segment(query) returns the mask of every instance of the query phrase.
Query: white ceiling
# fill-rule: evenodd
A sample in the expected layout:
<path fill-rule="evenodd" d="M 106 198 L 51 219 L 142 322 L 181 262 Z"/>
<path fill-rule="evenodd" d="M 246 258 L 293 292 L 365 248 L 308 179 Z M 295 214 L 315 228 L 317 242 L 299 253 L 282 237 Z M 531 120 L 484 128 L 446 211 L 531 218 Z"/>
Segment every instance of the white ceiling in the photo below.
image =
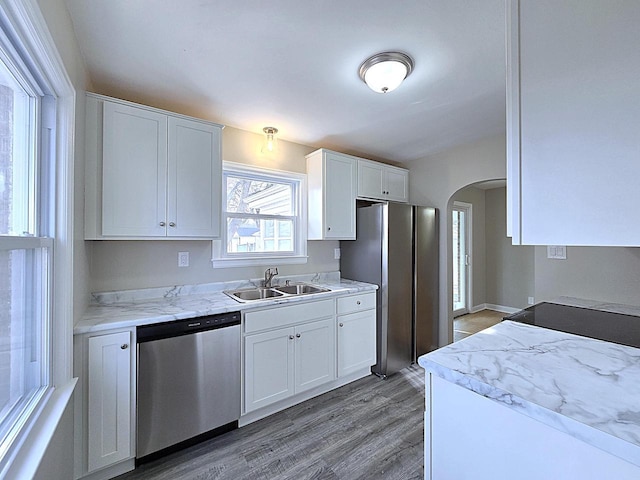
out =
<path fill-rule="evenodd" d="M 267 2 L 263 0 L 67 0 L 76 34 L 96 92 L 199 115 L 217 122 L 259 133 L 265 125 L 278 127 L 281 139 L 399 162 L 414 160 L 458 144 L 505 131 L 504 0 L 278 0 Z M 388 94 L 375 94 L 358 77 L 359 64 L 372 54 L 387 50 L 401 50 L 415 59 L 415 70 L 398 89 Z"/>

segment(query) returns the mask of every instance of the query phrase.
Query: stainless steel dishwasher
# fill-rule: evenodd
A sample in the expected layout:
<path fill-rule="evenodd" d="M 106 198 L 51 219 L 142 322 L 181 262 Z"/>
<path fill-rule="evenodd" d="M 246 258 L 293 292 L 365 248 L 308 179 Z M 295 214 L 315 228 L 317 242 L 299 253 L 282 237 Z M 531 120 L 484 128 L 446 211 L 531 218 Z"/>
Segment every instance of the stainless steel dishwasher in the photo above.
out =
<path fill-rule="evenodd" d="M 137 444 L 136 457 L 138 463 L 153 459 L 170 447 L 178 448 L 213 435 L 236 428 L 240 413 L 240 312 L 222 314 L 137 327 L 138 370 L 137 375 Z"/>

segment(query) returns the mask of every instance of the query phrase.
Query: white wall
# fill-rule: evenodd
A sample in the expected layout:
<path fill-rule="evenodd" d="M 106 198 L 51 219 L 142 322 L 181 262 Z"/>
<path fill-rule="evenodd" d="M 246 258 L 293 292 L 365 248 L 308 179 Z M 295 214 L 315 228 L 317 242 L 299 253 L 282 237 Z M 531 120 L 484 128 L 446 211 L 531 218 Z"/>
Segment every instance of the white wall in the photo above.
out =
<path fill-rule="evenodd" d="M 607 302 L 640 306 L 640 248 L 618 247 L 567 247 L 567 260 L 548 260 L 546 247 L 535 247 L 535 289 L 536 301 L 552 300 L 559 296 L 569 296 Z"/>
<path fill-rule="evenodd" d="M 440 212 L 439 236 L 440 240 L 440 291 L 439 344 L 444 345 L 451 342 L 452 338 L 451 259 L 451 237 L 449 213 L 451 195 L 460 189 L 471 184 L 488 180 L 506 178 L 506 141 L 504 135 L 498 135 L 445 151 L 422 159 L 407 163 L 406 167 L 410 169 L 410 203 L 437 207 Z"/>
<path fill-rule="evenodd" d="M 84 145 L 84 93 L 90 86 L 90 81 L 75 36 L 73 27 L 64 0 L 38 0 L 39 6 L 62 59 L 68 75 L 76 91 L 75 151 L 74 158 L 74 183 L 75 187 L 74 206 L 74 308 L 74 319 L 78 318 L 86 308 L 88 287 L 88 261 L 83 238 L 84 198 L 84 163 L 83 159 Z"/>
<path fill-rule="evenodd" d="M 300 265 L 274 265 L 236 268 L 213 268 L 211 262 L 211 241 L 181 241 L 159 240 L 155 241 L 101 241 L 85 242 L 91 244 L 90 288 L 92 292 L 134 289 L 256 278 L 262 277 L 267 267 L 277 266 L 281 275 L 326 272 L 339 270 L 339 261 L 334 259 L 334 249 L 340 245 L 337 241 L 318 241 L 308 242 L 308 263 Z M 305 155 L 314 150 L 310 147 L 280 140 L 277 154 L 266 156 L 260 152 L 263 140 L 262 135 L 227 127 L 223 131 L 222 147 L 224 160 L 301 173 L 306 173 Z M 177 267 L 178 251 L 188 251 L 190 255 L 190 267 Z"/>
<path fill-rule="evenodd" d="M 84 197 L 84 162 L 81 154 L 84 150 L 84 93 L 90 83 L 79 49 L 71 21 L 64 0 L 38 0 L 39 7 L 65 66 L 68 75 L 76 90 L 76 112 L 74 162 L 74 206 L 73 283 L 74 313 L 74 320 L 78 319 L 87 305 L 89 278 L 89 265 L 83 239 Z M 40 464 L 35 478 L 51 480 L 70 480 L 73 475 L 73 437 L 74 431 L 72 402 L 66 408 L 45 455 Z"/>

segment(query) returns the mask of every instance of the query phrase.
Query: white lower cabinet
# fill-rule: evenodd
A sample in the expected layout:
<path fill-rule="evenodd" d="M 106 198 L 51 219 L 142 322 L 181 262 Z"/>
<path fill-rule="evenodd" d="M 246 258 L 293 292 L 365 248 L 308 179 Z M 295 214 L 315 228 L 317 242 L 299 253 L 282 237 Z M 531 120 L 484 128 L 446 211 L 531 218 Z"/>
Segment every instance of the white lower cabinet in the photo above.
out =
<path fill-rule="evenodd" d="M 367 311 L 340 316 L 338 317 L 337 340 L 337 346 L 338 378 L 352 373 L 364 367 L 370 366 L 376 363 L 376 310 L 369 310 Z"/>
<path fill-rule="evenodd" d="M 89 474 L 93 474 L 92 478 L 110 478 L 122 472 L 122 465 L 109 474 L 109 467 L 130 459 L 130 467 L 124 467 L 124 471 L 133 468 L 133 459 L 135 455 L 134 427 L 135 417 L 135 329 L 97 335 L 80 335 L 75 337 L 75 373 L 79 379 L 79 386 L 76 392 L 76 455 L 75 478 L 83 477 Z"/>
<path fill-rule="evenodd" d="M 363 368 L 376 364 L 376 292 L 371 292 L 337 298 L 337 369 L 338 377 L 346 376 Z"/>
<path fill-rule="evenodd" d="M 333 300 L 320 301 L 247 313 L 245 317 L 245 332 L 251 332 L 244 337 L 244 384 L 245 412 L 250 412 L 334 380 L 335 376 L 335 326 L 333 314 Z M 266 328 L 277 324 L 290 326 L 254 333 L 252 331 Z"/>
<path fill-rule="evenodd" d="M 328 382 L 335 378 L 335 334 L 333 317 L 325 320 L 302 325 L 295 328 L 294 352 L 295 392 L 297 393 L 305 391 Z"/>
<path fill-rule="evenodd" d="M 245 337 L 245 406 L 247 411 L 251 411 L 261 407 L 289 397 L 294 394 L 294 367 L 293 355 L 294 343 L 290 337 L 294 335 L 294 328 L 284 328 Z"/>
<path fill-rule="evenodd" d="M 131 365 L 130 344 L 131 340 L 129 332 L 122 332 L 94 337 L 89 337 L 88 388 L 88 470 L 93 471 L 131 456 L 131 447 L 132 441 L 130 429 L 131 413 Z"/>

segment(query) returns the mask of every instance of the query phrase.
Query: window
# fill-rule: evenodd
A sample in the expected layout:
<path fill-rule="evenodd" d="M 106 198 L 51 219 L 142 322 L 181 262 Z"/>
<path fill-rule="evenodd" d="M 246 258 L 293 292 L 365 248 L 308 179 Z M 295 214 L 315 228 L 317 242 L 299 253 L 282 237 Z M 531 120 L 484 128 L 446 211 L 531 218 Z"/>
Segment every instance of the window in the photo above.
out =
<path fill-rule="evenodd" d="M 73 90 L 37 10 L 30 2 L 7 2 L 0 3 L 0 477 L 30 478 L 34 465 L 25 467 L 27 456 L 17 454 L 21 451 L 42 455 L 34 446 L 38 437 L 42 438 L 41 424 L 35 421 L 51 413 L 53 403 L 70 397 L 72 390 L 70 344 L 72 321 L 72 286 L 65 283 L 54 293 L 54 278 L 71 278 L 72 206 L 73 172 L 71 166 L 73 115 Z"/>
<path fill-rule="evenodd" d="M 214 267 L 221 267 L 268 264 L 276 260 L 280 263 L 306 263 L 306 222 L 304 197 L 305 175 L 271 170 L 225 162 L 223 169 L 223 225 L 221 241 L 214 241 Z"/>

